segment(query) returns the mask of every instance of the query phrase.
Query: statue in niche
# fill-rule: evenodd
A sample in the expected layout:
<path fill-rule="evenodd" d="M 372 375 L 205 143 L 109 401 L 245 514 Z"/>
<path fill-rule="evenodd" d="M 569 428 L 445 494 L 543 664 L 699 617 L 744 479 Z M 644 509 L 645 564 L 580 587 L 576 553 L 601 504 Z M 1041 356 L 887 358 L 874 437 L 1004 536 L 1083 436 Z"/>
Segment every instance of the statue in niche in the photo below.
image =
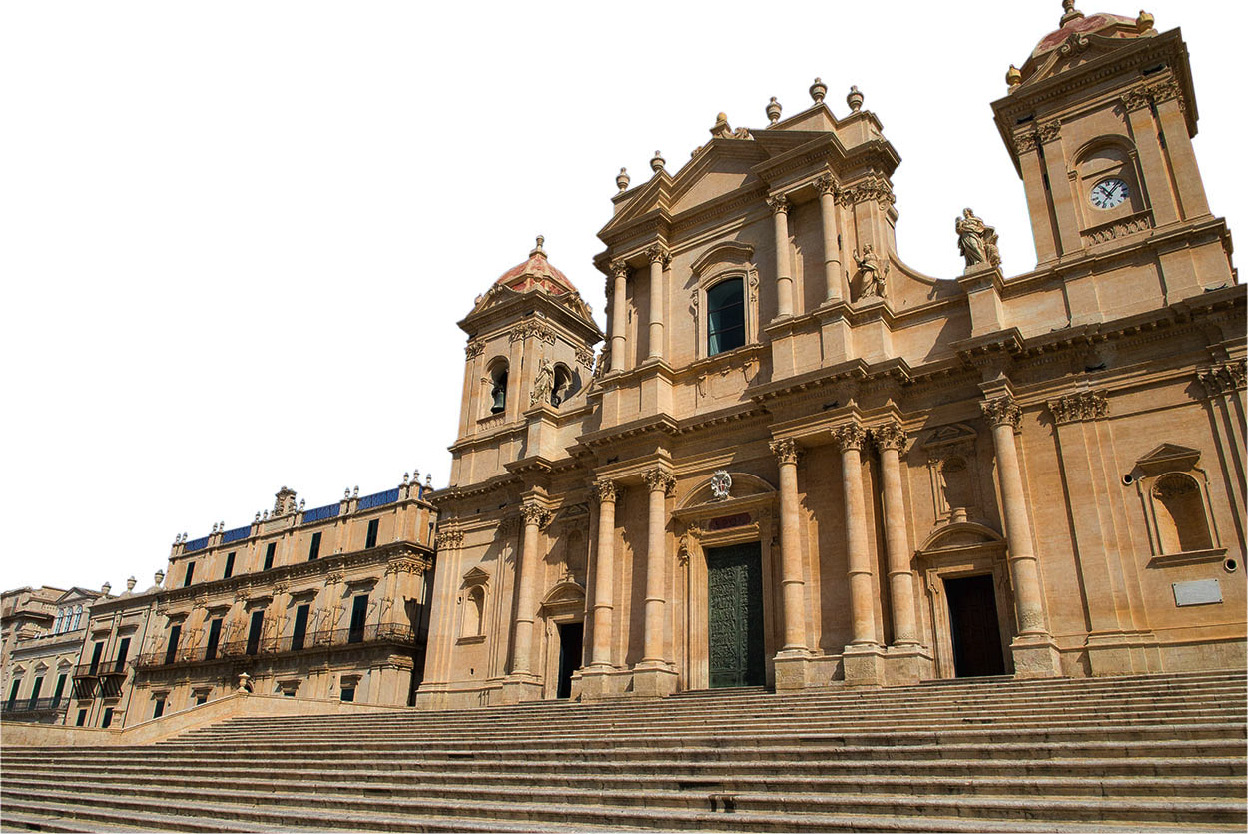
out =
<path fill-rule="evenodd" d="M 855 249 L 853 253 L 853 258 L 859 269 L 862 279 L 861 290 L 859 298 L 884 297 L 886 277 L 891 269 L 891 264 L 885 264 L 882 269 L 880 259 L 874 250 L 872 244 L 867 244 L 864 248 L 862 255 Z"/>
<path fill-rule="evenodd" d="M 955 227 L 958 237 L 959 252 L 965 259 L 966 267 L 964 271 L 968 272 L 982 264 L 995 267 L 1001 264 L 997 244 L 998 238 L 994 228 L 986 225 L 982 219 L 977 217 L 970 208 L 965 208 L 961 217 L 955 219 Z"/>
<path fill-rule="evenodd" d="M 540 361 L 538 371 L 530 397 L 530 404 L 534 405 L 540 402 L 549 402 L 554 386 L 554 368 L 549 359 L 544 358 Z"/>

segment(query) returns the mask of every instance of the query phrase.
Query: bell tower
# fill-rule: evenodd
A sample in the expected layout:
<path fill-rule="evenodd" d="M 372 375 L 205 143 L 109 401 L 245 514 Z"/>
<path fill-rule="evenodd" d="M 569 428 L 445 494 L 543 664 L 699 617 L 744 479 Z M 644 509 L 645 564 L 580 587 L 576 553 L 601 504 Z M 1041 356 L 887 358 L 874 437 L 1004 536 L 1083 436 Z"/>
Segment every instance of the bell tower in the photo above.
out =
<path fill-rule="evenodd" d="M 1172 300 L 1232 281 L 1225 224 L 1211 216 L 1192 145 L 1197 128 L 1197 111 L 1187 51 L 1178 29 L 1159 34 L 1152 15 L 1142 12 L 1134 18 L 1102 13 L 1086 15 L 1074 8 L 1074 0 L 1065 0 L 1059 28 L 1043 38 L 1020 68 L 1011 66 L 1006 78 L 1010 92 L 993 105 L 997 126 L 1024 184 L 1039 267 L 1062 264 L 1106 251 L 1159 240 L 1173 234 L 1198 232 L 1208 251 L 1198 251 L 1190 238 L 1185 245 L 1187 261 L 1162 264 L 1167 279 L 1166 296 Z"/>

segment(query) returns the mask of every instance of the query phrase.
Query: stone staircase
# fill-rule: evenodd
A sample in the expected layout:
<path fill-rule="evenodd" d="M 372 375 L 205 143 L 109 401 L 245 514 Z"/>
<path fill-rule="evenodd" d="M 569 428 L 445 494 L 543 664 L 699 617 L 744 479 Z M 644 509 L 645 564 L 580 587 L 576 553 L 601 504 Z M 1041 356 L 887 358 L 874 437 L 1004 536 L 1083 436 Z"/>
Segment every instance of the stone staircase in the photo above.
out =
<path fill-rule="evenodd" d="M 1027 681 L 998 678 L 936 682 L 896 689 L 833 689 L 789 695 L 752 691 L 686 694 L 659 700 L 621 700 L 590 705 L 550 702 L 440 713 L 405 711 L 329 716 L 236 718 L 147 747 L 4 749 L 0 824 L 5 830 L 320 831 L 573 831 L 619 829 L 746 831 L 1243 831 L 1246 824 L 1245 673 Z"/>

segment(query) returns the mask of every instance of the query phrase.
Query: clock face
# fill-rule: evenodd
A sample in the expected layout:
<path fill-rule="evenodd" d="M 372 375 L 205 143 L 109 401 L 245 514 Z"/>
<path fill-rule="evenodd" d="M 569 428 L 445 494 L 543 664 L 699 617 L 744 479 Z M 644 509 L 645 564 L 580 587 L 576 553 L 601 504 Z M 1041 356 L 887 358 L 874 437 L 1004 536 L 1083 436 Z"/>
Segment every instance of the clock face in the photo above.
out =
<path fill-rule="evenodd" d="M 1123 180 L 1116 178 L 1111 178 L 1102 181 L 1092 188 L 1090 195 L 1090 201 L 1097 209 L 1112 209 L 1125 202 L 1129 194 L 1127 185 Z"/>

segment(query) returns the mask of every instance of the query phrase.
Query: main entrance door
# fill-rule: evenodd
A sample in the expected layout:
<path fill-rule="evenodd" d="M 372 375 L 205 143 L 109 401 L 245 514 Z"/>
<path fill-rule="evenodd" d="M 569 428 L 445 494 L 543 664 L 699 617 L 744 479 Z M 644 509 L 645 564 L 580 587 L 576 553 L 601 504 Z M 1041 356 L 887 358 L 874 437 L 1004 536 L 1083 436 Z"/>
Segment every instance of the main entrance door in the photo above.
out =
<path fill-rule="evenodd" d="M 955 671 L 957 677 L 1000 675 L 1005 672 L 992 575 L 985 575 L 943 580 L 948 602 Z"/>
<path fill-rule="evenodd" d="M 708 549 L 706 553 L 708 573 L 709 659 L 709 683 L 712 688 L 760 685 L 765 683 L 765 660 L 763 618 L 761 548 L 758 542 L 729 547 Z"/>
<path fill-rule="evenodd" d="M 583 646 L 583 622 L 558 624 L 558 631 L 560 643 L 560 652 L 556 698 L 569 698 L 571 694 L 571 682 L 573 672 L 581 666 Z"/>

